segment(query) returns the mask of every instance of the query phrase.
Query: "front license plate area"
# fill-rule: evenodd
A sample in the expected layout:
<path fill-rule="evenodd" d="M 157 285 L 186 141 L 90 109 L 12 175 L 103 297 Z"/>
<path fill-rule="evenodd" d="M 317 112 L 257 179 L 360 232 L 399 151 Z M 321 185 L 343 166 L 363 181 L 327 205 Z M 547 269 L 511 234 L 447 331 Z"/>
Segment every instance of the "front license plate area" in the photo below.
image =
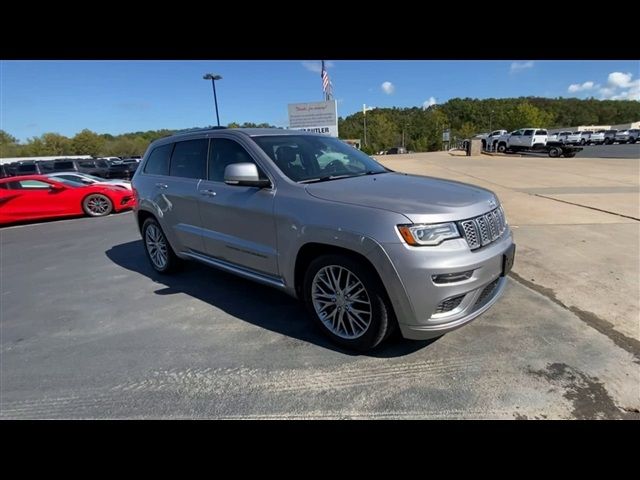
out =
<path fill-rule="evenodd" d="M 502 271 L 501 276 L 506 276 L 512 268 L 514 262 L 516 245 L 512 244 L 510 248 L 506 251 L 504 255 L 503 254 Z"/>

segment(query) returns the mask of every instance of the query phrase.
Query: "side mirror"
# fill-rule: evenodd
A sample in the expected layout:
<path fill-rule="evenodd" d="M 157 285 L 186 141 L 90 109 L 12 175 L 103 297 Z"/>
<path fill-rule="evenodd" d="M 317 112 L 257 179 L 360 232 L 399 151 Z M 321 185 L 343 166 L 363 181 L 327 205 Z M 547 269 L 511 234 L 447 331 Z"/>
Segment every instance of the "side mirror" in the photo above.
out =
<path fill-rule="evenodd" d="M 65 186 L 58 184 L 50 184 L 49 188 L 51 192 L 57 192 L 65 190 L 66 188 Z"/>
<path fill-rule="evenodd" d="M 257 167 L 254 163 L 247 162 L 245 163 L 238 163 L 227 165 L 224 174 L 224 180 L 227 185 L 248 186 L 262 188 L 270 186 L 270 181 L 267 179 L 260 179 Z"/>

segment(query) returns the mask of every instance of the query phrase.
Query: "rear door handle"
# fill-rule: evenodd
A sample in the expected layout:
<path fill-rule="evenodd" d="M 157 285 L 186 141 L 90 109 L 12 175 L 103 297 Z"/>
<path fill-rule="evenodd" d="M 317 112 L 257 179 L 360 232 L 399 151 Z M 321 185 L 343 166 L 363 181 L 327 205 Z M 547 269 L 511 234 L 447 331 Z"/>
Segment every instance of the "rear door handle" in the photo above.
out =
<path fill-rule="evenodd" d="M 215 196 L 217 195 L 215 191 L 211 190 L 200 190 L 200 194 L 206 196 Z"/>
<path fill-rule="evenodd" d="M 169 187 L 168 186 L 167 184 L 160 183 L 156 183 L 155 186 L 161 189 L 165 189 Z"/>

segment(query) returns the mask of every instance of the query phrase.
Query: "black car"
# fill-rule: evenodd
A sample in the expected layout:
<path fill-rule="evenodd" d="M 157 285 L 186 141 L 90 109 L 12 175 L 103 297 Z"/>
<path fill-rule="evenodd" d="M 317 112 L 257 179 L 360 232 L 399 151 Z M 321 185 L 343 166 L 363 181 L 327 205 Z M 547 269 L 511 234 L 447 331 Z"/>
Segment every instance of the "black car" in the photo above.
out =
<path fill-rule="evenodd" d="M 106 160 L 86 159 L 79 160 L 75 159 L 59 159 L 57 160 L 39 162 L 43 174 L 44 173 L 49 173 L 70 171 L 84 173 L 97 176 L 104 178 L 109 178 L 110 165 Z"/>
<path fill-rule="evenodd" d="M 18 161 L 20 162 L 15 162 L 5 165 L 6 171 L 9 174 L 5 176 L 31 175 L 43 173 L 38 162 L 32 161 Z"/>

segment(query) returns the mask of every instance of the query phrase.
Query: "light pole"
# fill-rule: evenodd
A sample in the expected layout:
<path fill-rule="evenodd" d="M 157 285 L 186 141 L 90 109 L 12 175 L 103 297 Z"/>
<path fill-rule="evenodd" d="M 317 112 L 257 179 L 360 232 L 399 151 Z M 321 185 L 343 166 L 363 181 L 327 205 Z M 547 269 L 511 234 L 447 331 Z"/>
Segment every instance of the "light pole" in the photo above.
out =
<path fill-rule="evenodd" d="M 491 133 L 492 129 L 492 114 L 494 113 L 493 110 L 490 110 L 490 124 L 489 133 Z"/>
<path fill-rule="evenodd" d="M 203 79 L 212 81 L 213 92 L 214 96 L 214 101 L 217 121 L 217 125 L 220 126 L 220 123 L 218 109 L 217 98 L 215 85 L 215 81 L 217 80 L 221 80 L 223 76 L 215 74 L 210 73 L 203 75 Z"/>
<path fill-rule="evenodd" d="M 366 147 L 368 145 L 367 140 L 367 136 L 366 117 L 366 112 L 373 109 L 373 107 L 367 107 L 366 104 L 363 104 L 363 112 L 364 132 L 364 143 Z"/>

